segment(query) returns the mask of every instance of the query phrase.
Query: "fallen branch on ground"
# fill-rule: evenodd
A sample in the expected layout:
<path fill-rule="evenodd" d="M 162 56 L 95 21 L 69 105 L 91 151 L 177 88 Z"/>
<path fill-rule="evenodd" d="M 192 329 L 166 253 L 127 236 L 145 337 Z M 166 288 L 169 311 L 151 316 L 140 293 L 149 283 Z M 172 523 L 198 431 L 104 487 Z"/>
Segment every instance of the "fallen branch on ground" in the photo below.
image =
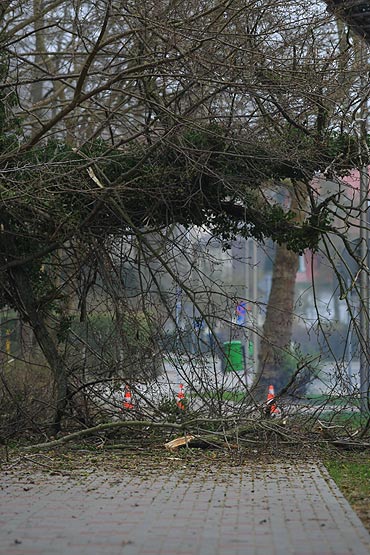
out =
<path fill-rule="evenodd" d="M 109 431 L 121 428 L 128 428 L 132 427 L 145 428 L 160 428 L 177 430 L 187 432 L 191 426 L 195 426 L 202 422 L 225 423 L 228 419 L 194 419 L 181 423 L 168 422 L 168 421 L 159 422 L 139 420 L 127 420 L 115 422 L 111 422 L 100 424 L 96 426 L 75 432 L 54 440 L 24 447 L 23 450 L 30 451 L 37 449 L 47 449 L 57 447 L 74 440 L 88 437 L 101 432 Z"/>
<path fill-rule="evenodd" d="M 189 442 L 193 440 L 194 439 L 194 435 L 185 435 L 185 436 L 178 438 L 175 439 L 165 444 L 165 448 L 169 450 L 173 450 L 179 447 L 184 445 L 188 446 Z"/>
<path fill-rule="evenodd" d="M 152 427 L 172 429 L 183 430 L 186 428 L 186 424 L 181 424 L 166 422 L 136 421 L 121 421 L 117 422 L 113 422 L 105 423 L 89 428 L 75 432 L 54 440 L 24 447 L 24 450 L 29 451 L 36 449 L 47 449 L 59 446 L 71 441 L 91 436 L 92 435 L 109 430 L 117 429 L 127 427 Z"/>

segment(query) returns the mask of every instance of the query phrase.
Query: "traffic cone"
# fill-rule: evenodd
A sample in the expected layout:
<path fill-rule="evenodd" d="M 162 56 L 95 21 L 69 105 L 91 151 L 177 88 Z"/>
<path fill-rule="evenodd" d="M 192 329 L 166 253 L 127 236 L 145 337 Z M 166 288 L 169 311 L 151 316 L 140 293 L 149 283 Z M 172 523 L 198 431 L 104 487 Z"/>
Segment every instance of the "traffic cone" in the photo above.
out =
<path fill-rule="evenodd" d="M 270 414 L 275 416 L 281 413 L 280 409 L 277 406 L 276 402 L 274 401 L 275 397 L 274 385 L 269 385 L 267 399 L 267 404 L 268 410 Z"/>
<path fill-rule="evenodd" d="M 183 384 L 180 384 L 179 387 L 179 392 L 177 395 L 177 405 L 181 410 L 185 410 L 184 399 L 185 399 L 185 395 L 183 389 Z"/>
<path fill-rule="evenodd" d="M 134 404 L 133 406 L 132 401 L 130 389 L 128 385 L 126 385 L 125 388 L 125 393 L 123 403 L 123 408 L 126 409 L 132 409 L 134 408 Z"/>

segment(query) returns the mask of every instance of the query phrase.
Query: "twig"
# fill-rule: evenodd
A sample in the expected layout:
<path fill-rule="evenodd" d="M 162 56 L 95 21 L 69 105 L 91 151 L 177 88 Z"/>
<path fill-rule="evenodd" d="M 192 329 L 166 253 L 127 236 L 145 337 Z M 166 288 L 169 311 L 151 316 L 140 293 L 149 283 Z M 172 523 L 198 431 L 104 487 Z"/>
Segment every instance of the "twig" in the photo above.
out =
<path fill-rule="evenodd" d="M 30 462 L 37 465 L 48 469 L 54 472 L 61 473 L 63 474 L 66 473 L 70 474 L 72 472 L 65 470 L 60 470 L 56 469 L 51 466 L 44 463 L 42 463 L 31 458 L 32 457 L 23 456 L 22 459 Z"/>
<path fill-rule="evenodd" d="M 292 438 L 285 433 L 281 431 L 278 427 L 272 427 L 268 425 L 264 422 L 260 422 L 259 425 L 265 429 L 275 432 L 280 436 L 290 441 L 292 441 Z"/>

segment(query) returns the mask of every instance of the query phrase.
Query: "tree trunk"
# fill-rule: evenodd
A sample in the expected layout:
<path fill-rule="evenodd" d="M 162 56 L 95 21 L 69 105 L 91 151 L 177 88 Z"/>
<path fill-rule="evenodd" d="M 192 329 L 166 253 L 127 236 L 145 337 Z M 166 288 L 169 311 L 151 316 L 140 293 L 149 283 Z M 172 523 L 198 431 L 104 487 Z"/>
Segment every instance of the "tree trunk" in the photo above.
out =
<path fill-rule="evenodd" d="M 293 321 L 293 310 L 295 298 L 295 280 L 299 262 L 299 255 L 289 250 L 283 245 L 279 245 L 276 251 L 271 288 L 260 347 L 258 373 L 255 383 L 254 393 L 259 397 L 266 395 L 270 384 L 274 385 L 276 394 L 289 380 L 289 376 L 285 376 L 282 367 L 284 356 L 284 351 L 289 345 L 291 337 Z"/>
<path fill-rule="evenodd" d="M 67 401 L 67 374 L 64 362 L 58 351 L 55 341 L 52 336 L 46 325 L 44 316 L 39 308 L 31 285 L 25 270 L 19 267 L 11 270 L 10 276 L 16 290 L 19 307 L 19 311 L 31 326 L 42 351 L 54 375 L 55 390 L 56 400 L 54 422 L 53 430 L 57 434 L 61 429 L 61 422 L 65 409 Z"/>
<path fill-rule="evenodd" d="M 285 354 L 290 345 L 293 322 L 293 310 L 295 299 L 295 282 L 299 264 L 299 255 L 287 249 L 285 245 L 277 245 L 273 269 L 272 283 L 266 313 L 258 359 L 258 371 L 253 384 L 253 393 L 257 399 L 267 399 L 268 385 L 274 385 L 276 395 L 289 381 L 290 376 L 284 368 Z M 301 223 L 304 219 L 307 194 L 303 183 L 296 183 L 290 209 L 296 213 L 296 221 Z"/>

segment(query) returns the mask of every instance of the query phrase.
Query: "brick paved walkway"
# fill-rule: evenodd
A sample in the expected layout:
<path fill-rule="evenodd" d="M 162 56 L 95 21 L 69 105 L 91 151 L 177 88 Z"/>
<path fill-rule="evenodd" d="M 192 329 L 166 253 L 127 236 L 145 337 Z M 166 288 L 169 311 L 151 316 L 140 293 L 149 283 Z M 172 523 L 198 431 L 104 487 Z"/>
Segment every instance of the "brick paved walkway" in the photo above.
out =
<path fill-rule="evenodd" d="M 88 470 L 67 476 L 30 472 L 5 472 L 1 473 L 0 510 L 0 555 L 244 555 L 369 555 L 370 536 L 333 483 L 327 483 L 326 471 L 313 464 L 298 465 L 280 464 L 267 466 L 262 470 L 256 465 L 197 470 L 180 462 L 177 468 L 134 473 L 121 472 L 103 473 Z"/>

